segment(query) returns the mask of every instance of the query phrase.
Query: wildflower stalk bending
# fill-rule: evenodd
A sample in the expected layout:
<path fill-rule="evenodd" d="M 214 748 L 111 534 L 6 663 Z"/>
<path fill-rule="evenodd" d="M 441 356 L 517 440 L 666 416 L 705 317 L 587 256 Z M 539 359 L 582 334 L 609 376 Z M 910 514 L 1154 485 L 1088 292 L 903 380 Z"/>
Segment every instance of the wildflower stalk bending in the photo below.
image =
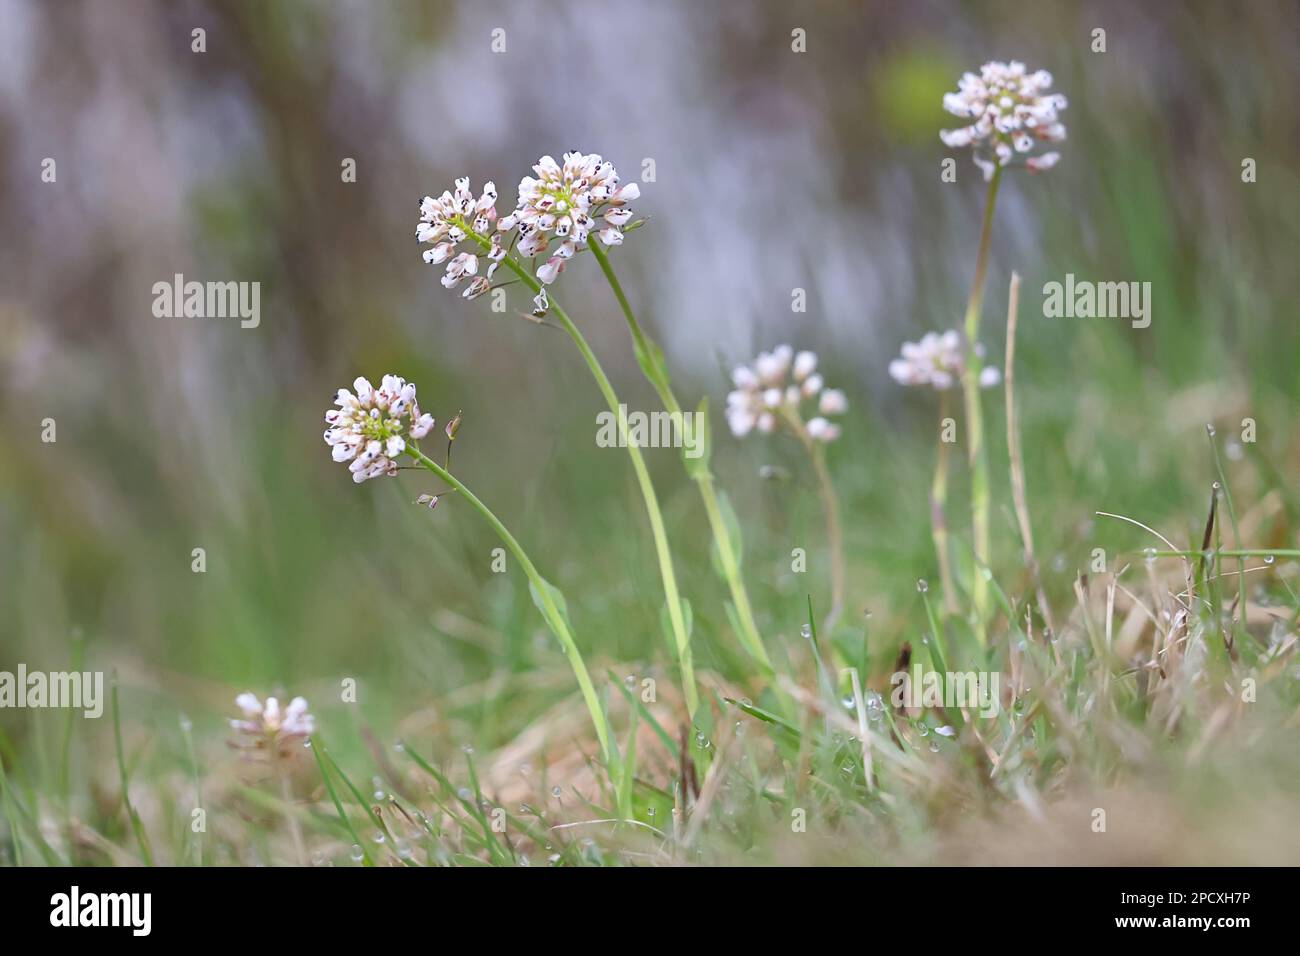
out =
<path fill-rule="evenodd" d="M 982 406 L 980 396 L 982 359 L 977 349 L 982 307 L 982 296 L 987 272 L 993 217 L 1002 171 L 1000 166 L 995 168 L 988 185 L 975 272 L 964 320 L 968 355 L 962 376 L 965 410 L 967 422 L 968 456 L 971 472 L 971 498 L 973 546 L 975 561 L 972 585 L 976 634 L 982 646 L 987 644 L 987 616 L 989 601 L 989 584 L 985 575 L 989 565 L 989 505 L 990 497 L 987 456 L 984 446 Z"/>
<path fill-rule="evenodd" d="M 490 291 L 494 272 L 503 264 L 535 295 L 535 316 L 553 312 L 579 349 L 619 425 L 622 442 L 628 449 L 650 522 L 689 713 L 693 720 L 698 702 L 685 610 L 679 593 L 661 512 L 641 451 L 628 437 L 620 412 L 620 402 L 592 349 L 565 311 L 551 301 L 543 285 L 553 283 L 573 255 L 584 248 L 593 230 L 606 244 L 622 242 L 621 228 L 632 216 L 626 204 L 640 195 L 635 183 L 619 187 L 613 167 L 596 155 L 566 154 L 563 169 L 548 155 L 533 168 L 539 177 L 521 180 L 518 209 L 501 220 L 496 216 L 497 187 L 488 181 L 477 200 L 469 188 L 468 176 L 457 180 L 455 191 L 423 198 L 416 239 L 433 245 L 422 254 L 428 264 L 448 263 L 441 283 L 451 290 L 466 278 L 470 280 L 462 296 L 473 299 Z M 517 242 L 517 253 L 534 258 L 545 252 L 552 238 L 562 241 L 533 275 L 511 252 Z M 478 253 L 484 255 L 489 262 L 484 275 L 479 275 Z M 476 252 L 456 252 L 463 242 L 477 246 Z M 505 239 L 513 233 L 510 247 Z"/>
<path fill-rule="evenodd" d="M 542 577 L 521 545 L 494 513 L 457 478 L 409 443 L 404 451 L 457 492 L 479 512 L 502 540 L 521 566 L 533 587 L 537 600 L 550 628 L 562 645 L 578 683 L 596 731 L 604 759 L 613 769 L 615 753 L 612 748 L 610 733 L 604 712 L 564 613 L 557 604 L 551 586 Z"/>
<path fill-rule="evenodd" d="M 727 582 L 740 626 L 739 636 L 745 649 L 767 677 L 771 677 L 775 672 L 758 630 L 746 588 L 740 574 L 740 557 L 733 548 L 733 541 L 720 507 L 712 473 L 707 464 L 707 451 L 704 466 L 689 470 L 701 494 L 724 575 Z M 598 243 L 589 245 L 620 306 L 632 336 L 637 357 L 647 379 L 655 389 L 668 412 L 674 415 L 682 415 L 682 407 L 673 392 L 666 372 L 657 360 L 660 351 L 646 336 L 635 315 L 607 256 Z"/>
<path fill-rule="evenodd" d="M 579 329 L 554 297 L 548 296 L 549 309 L 574 342 L 589 368 L 609 408 L 619 423 L 649 518 L 679 664 L 689 716 L 693 720 L 698 704 L 698 693 L 695 682 L 692 652 L 665 527 L 656 494 L 640 448 L 626 436 L 623 420 L 619 413 L 620 402 L 598 359 Z M 507 255 L 502 261 L 526 287 L 539 296 L 543 294 L 541 283 L 512 256 Z M 487 239 L 475 234 L 475 238 L 486 248 L 490 245 Z"/>

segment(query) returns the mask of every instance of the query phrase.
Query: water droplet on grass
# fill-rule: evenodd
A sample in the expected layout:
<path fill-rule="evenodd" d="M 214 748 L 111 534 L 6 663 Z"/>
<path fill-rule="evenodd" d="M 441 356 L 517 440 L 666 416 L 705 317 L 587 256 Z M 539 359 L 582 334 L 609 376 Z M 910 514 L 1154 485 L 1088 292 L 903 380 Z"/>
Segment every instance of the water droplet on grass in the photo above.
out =
<path fill-rule="evenodd" d="M 919 593 L 928 593 L 928 582 L 924 579 L 918 579 L 916 586 Z"/>

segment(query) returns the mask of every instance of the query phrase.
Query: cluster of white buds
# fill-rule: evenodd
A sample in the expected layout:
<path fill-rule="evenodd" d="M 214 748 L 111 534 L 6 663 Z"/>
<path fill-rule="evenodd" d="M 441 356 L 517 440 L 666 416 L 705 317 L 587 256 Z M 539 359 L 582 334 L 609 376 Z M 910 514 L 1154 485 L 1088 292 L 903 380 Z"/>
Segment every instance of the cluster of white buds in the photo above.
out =
<path fill-rule="evenodd" d="M 967 72 L 960 78 L 958 91 L 945 94 L 942 105 L 948 112 L 971 121 L 967 126 L 939 132 L 944 145 L 955 148 L 972 147 L 974 160 L 984 173 L 985 180 L 991 179 L 996 167 L 1009 165 L 1017 155 L 1025 156 L 1025 167 L 1034 172 L 1050 169 L 1059 159 L 1059 154 L 1051 151 L 1029 157 L 1037 143 L 1058 143 L 1066 139 L 1066 129 L 1059 119 L 1059 113 L 1068 106 L 1065 96 L 1047 92 L 1052 84 L 1052 75 L 1044 70 L 1027 72 L 1024 64 L 1017 61 L 1005 63 L 995 61 L 982 65 L 979 75 Z"/>
<path fill-rule="evenodd" d="M 432 264 L 447 262 L 446 271 L 441 281 L 444 287 L 452 289 L 465 277 L 472 279 L 462 296 L 473 299 L 489 290 L 491 277 L 504 253 L 499 237 L 493 236 L 492 247 L 487 253 L 490 263 L 484 276 L 479 275 L 478 251 L 457 252 L 459 244 L 468 237 L 471 230 L 481 236 L 488 235 L 497 217 L 495 206 L 497 197 L 495 185 L 488 181 L 477 201 L 470 190 L 468 176 L 456 180 L 454 192 L 445 191 L 438 199 L 426 195 L 420 205 L 421 218 L 416 228 L 416 241 L 431 243 L 433 247 L 423 253 L 424 262 Z"/>
<path fill-rule="evenodd" d="M 396 474 L 398 457 L 406 450 L 407 438 L 418 440 L 424 438 L 435 425 L 432 415 L 420 413 L 414 385 L 395 375 L 385 375 L 378 390 L 363 376 L 353 382 L 354 393 L 344 387 L 338 390 L 334 408 L 326 412 L 324 421 L 331 426 L 324 434 L 324 441 L 332 447 L 332 458 L 338 462 L 350 462 L 349 469 L 357 483 L 376 477 Z"/>
<path fill-rule="evenodd" d="M 892 360 L 889 366 L 889 374 L 902 385 L 929 385 L 938 390 L 947 390 L 959 381 L 966 368 L 967 349 L 964 337 L 959 332 L 951 330 L 942 334 L 932 332 L 925 334 L 919 342 L 904 342 L 900 357 Z M 983 366 L 980 371 L 979 384 L 983 387 L 991 387 L 1000 383 L 1000 372 L 995 366 Z M 976 344 L 976 356 L 984 356 L 983 346 Z"/>
<path fill-rule="evenodd" d="M 308 710 L 308 702 L 302 697 L 295 697 L 282 709 L 276 697 L 268 697 L 264 703 L 249 691 L 236 697 L 235 703 L 244 715 L 242 719 L 232 719 L 229 724 L 243 736 L 239 742 L 243 749 L 257 751 L 272 750 L 282 756 L 287 745 L 295 741 L 304 740 L 315 732 L 315 720 Z"/>
<path fill-rule="evenodd" d="M 591 233 L 595 231 L 606 246 L 620 245 L 623 240 L 622 228 L 633 216 L 626 203 L 639 198 L 639 187 L 634 182 L 620 186 L 617 169 L 598 154 L 574 152 L 564 153 L 562 166 L 547 154 L 533 167 L 536 177 L 525 176 L 520 182 L 516 210 L 499 221 L 499 229 L 504 233 L 518 227 L 518 251 L 526 257 L 549 256 L 537 271 L 537 278 L 544 284 L 552 283 L 575 253 L 585 248 Z M 559 243 L 552 249 L 552 241 Z"/>
<path fill-rule="evenodd" d="M 726 415 L 731 432 L 740 438 L 756 428 L 761 432 L 772 433 L 782 424 L 805 430 L 815 441 L 830 442 L 840 437 L 841 428 L 824 416 L 843 414 L 849 408 L 844 393 L 836 389 L 826 389 L 821 375 L 816 372 L 817 355 L 809 351 L 794 352 L 791 346 L 783 344 L 771 351 L 760 353 L 751 367 L 743 365 L 733 369 L 732 378 L 735 389 L 728 394 Z M 817 415 L 805 421 L 802 410 L 804 402 L 816 402 Z"/>

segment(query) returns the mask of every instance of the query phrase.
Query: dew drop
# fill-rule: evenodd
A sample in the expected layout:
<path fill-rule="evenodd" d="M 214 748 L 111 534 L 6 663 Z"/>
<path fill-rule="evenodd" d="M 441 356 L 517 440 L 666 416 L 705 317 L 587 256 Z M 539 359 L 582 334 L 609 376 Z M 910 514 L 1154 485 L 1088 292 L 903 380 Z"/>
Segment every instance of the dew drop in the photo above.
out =
<path fill-rule="evenodd" d="M 1263 560 L 1266 565 L 1270 565 L 1274 563 L 1275 559 L 1275 555 L 1269 554 L 1264 556 Z"/>
<path fill-rule="evenodd" d="M 360 844 L 353 844 L 351 848 L 350 857 L 353 862 L 361 862 L 364 858 L 364 854 L 363 849 Z"/>
<path fill-rule="evenodd" d="M 801 626 L 800 634 L 804 638 L 809 640 L 812 636 L 812 632 L 810 624 L 805 624 Z"/>
<path fill-rule="evenodd" d="M 924 593 L 928 592 L 928 582 L 924 579 L 918 579 L 916 586 L 919 593 Z"/>
<path fill-rule="evenodd" d="M 1215 426 L 1211 423 L 1207 423 L 1205 427 L 1208 435 L 1212 437 L 1215 436 L 1216 432 Z"/>

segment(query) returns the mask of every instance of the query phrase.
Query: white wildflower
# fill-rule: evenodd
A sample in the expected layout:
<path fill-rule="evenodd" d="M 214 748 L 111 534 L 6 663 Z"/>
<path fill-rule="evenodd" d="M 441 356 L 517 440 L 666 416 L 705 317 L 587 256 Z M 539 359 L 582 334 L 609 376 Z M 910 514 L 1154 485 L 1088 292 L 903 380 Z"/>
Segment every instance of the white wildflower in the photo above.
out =
<path fill-rule="evenodd" d="M 989 180 L 997 166 L 1007 166 L 1018 156 L 1025 156 L 1025 166 L 1033 172 L 1049 169 L 1060 159 L 1055 151 L 1028 156 L 1040 143 L 1058 143 L 1066 139 L 1066 129 L 1058 115 L 1069 105 L 1064 95 L 1048 92 L 1053 82 L 1051 74 L 1044 70 L 1028 72 L 1022 62 L 1005 63 L 994 61 L 983 65 L 978 76 L 969 72 L 960 77 L 958 91 L 945 94 L 942 105 L 949 112 L 971 122 L 967 126 L 939 132 L 944 145 L 955 148 L 972 147 L 974 160 Z"/>
<path fill-rule="evenodd" d="M 424 262 L 431 264 L 448 263 L 441 283 L 447 288 L 453 288 L 464 278 L 478 276 L 478 256 L 482 252 L 479 241 L 471 238 L 471 231 L 481 238 L 488 236 L 497 217 L 495 206 L 497 197 L 495 185 L 487 181 L 481 194 L 476 200 L 469 188 L 469 177 L 456 179 L 454 192 L 446 191 L 437 199 L 426 195 L 420 205 L 421 218 L 416 228 L 417 241 L 433 245 L 423 253 Z M 505 253 L 498 240 L 493 243 L 488 257 L 491 261 L 485 275 L 473 281 L 465 295 L 470 299 L 485 292 L 498 263 Z M 474 250 L 457 253 L 459 244 L 469 238 Z"/>
<path fill-rule="evenodd" d="M 276 697 L 269 697 L 263 702 L 250 692 L 245 692 L 236 698 L 235 703 L 243 714 L 243 719 L 230 720 L 231 727 L 246 736 L 244 742 L 249 749 L 269 749 L 273 747 L 279 750 L 294 740 L 302 740 L 315 732 L 315 720 L 308 710 L 308 702 L 302 697 L 295 697 L 283 709 Z"/>
<path fill-rule="evenodd" d="M 825 389 L 821 394 L 819 402 L 819 411 L 824 415 L 830 415 L 841 414 L 847 411 L 848 405 L 845 395 L 840 389 Z"/>
<path fill-rule="evenodd" d="M 548 257 L 537 271 L 538 279 L 544 284 L 551 284 L 563 270 L 567 260 L 586 247 L 591 235 L 595 232 L 605 246 L 616 246 L 623 242 L 622 228 L 633 217 L 626 204 L 640 197 L 637 183 L 620 184 L 615 166 L 598 155 L 571 152 L 563 154 L 563 163 L 559 164 L 547 154 L 533 168 L 536 176 L 523 177 L 519 185 L 517 208 L 498 222 L 501 233 L 517 228 L 519 254 L 530 258 L 544 255 Z"/>
<path fill-rule="evenodd" d="M 752 366 L 737 366 L 731 376 L 735 389 L 728 394 L 726 416 L 731 432 L 740 438 L 756 428 L 761 432 L 772 433 L 782 424 L 817 441 L 828 442 L 840 437 L 840 428 L 822 416 L 842 414 L 849 407 L 842 391 L 824 388 L 823 377 L 815 372 L 818 356 L 808 351 L 795 352 L 789 345 L 781 345 L 771 351 L 760 353 Z M 808 400 L 814 401 L 820 414 L 805 422 L 801 406 Z"/>
<path fill-rule="evenodd" d="M 890 362 L 889 373 L 898 383 L 906 385 L 929 385 L 938 390 L 949 390 L 959 381 L 966 367 L 967 351 L 964 337 L 956 331 L 951 330 L 941 334 L 932 332 L 925 334 L 919 342 L 904 342 L 900 356 Z M 981 368 L 980 379 L 981 387 L 990 387 L 1000 382 L 1000 375 L 994 366 Z M 981 345 L 976 345 L 976 355 L 982 357 L 985 351 Z"/>
<path fill-rule="evenodd" d="M 344 388 L 338 390 L 334 408 L 326 412 L 325 421 L 331 427 L 323 433 L 325 442 L 332 447 L 333 460 L 348 463 L 354 482 L 359 483 L 372 478 L 396 473 L 398 457 L 405 451 L 408 439 L 423 439 L 434 426 L 434 417 L 420 412 L 414 385 L 397 376 L 385 375 L 378 390 L 366 379 L 359 377 L 353 383 L 354 392 Z"/>

